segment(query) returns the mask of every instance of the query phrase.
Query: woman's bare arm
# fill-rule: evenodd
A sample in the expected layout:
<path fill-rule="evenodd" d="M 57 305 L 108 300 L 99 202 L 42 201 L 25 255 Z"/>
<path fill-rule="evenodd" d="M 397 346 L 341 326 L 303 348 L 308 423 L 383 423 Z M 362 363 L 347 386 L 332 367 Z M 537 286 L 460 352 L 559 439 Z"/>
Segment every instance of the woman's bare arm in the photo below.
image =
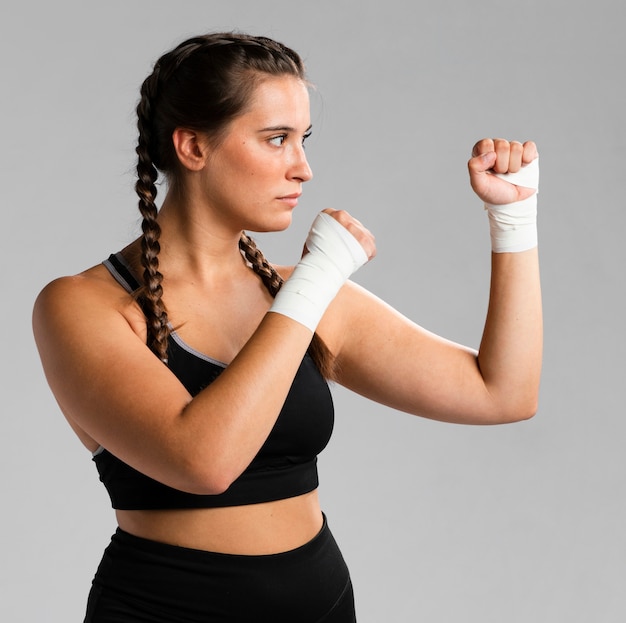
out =
<path fill-rule="evenodd" d="M 483 336 L 478 352 L 433 335 L 410 321 L 375 297 L 353 284 L 347 284 L 330 307 L 327 321 L 321 326 L 337 353 L 339 382 L 365 396 L 403 411 L 445 421 L 472 424 L 503 423 L 527 418 L 536 413 L 542 356 L 542 312 L 537 248 L 511 253 L 493 253 L 490 298 Z M 469 165 L 472 187 L 483 201 L 507 203 L 528 197 L 534 191 L 507 183 L 491 174 L 514 172 L 537 157 L 536 147 L 531 141 L 523 145 L 502 140 L 484 139 L 475 146 Z"/>
<path fill-rule="evenodd" d="M 102 282 L 82 276 L 58 279 L 46 287 L 36 301 L 33 318 L 34 333 L 48 382 L 62 410 L 70 422 L 131 466 L 173 487 L 196 493 L 218 493 L 224 490 L 248 465 L 271 430 L 311 339 L 310 331 L 296 322 L 278 314 L 266 314 L 258 329 L 239 354 L 218 378 L 193 399 L 174 375 L 147 347 L 130 325 L 125 314 L 110 303 L 111 297 L 102 294 Z"/>

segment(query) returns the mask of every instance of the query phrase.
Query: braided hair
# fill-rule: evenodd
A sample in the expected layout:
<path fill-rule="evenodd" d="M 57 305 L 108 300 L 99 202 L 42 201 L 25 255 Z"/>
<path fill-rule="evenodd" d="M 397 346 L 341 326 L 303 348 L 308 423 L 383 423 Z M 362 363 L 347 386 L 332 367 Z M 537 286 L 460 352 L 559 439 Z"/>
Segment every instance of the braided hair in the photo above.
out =
<path fill-rule="evenodd" d="M 269 38 L 229 32 L 208 34 L 187 39 L 159 58 L 150 74 L 143 82 L 137 107 L 137 178 L 135 189 L 139 199 L 138 205 L 142 218 L 141 258 L 143 285 L 136 295 L 146 317 L 149 346 L 162 361 L 167 362 L 167 345 L 170 328 L 166 307 L 163 302 L 162 274 L 159 270 L 159 241 L 161 230 L 157 221 L 158 209 L 156 203 L 158 174 L 163 173 L 173 185 L 181 171 L 171 136 L 178 126 L 205 133 L 215 145 L 219 143 L 229 122 L 244 111 L 258 82 L 264 75 L 277 76 L 290 75 L 305 81 L 305 70 L 302 60 L 296 52 Z M 280 288 L 284 280 L 265 258 L 252 239 L 244 231 L 239 242 L 240 251 L 273 297 Z M 333 376 L 333 358 L 319 336 L 315 333 L 309 351 L 323 375 L 328 378 Z"/>

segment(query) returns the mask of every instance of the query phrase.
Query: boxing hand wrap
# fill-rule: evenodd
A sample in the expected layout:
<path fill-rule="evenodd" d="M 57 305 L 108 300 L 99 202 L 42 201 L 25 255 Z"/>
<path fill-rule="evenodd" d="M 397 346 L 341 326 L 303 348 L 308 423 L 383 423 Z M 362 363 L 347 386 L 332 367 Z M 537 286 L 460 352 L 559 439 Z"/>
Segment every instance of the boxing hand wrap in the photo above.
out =
<path fill-rule="evenodd" d="M 305 326 L 314 332 L 327 307 L 350 275 L 369 260 L 367 255 L 355 237 L 329 214 L 320 212 L 313 223 L 305 244 L 308 251 L 296 266 L 291 276 L 281 287 L 269 311 L 285 315 Z"/>
<path fill-rule="evenodd" d="M 488 212 L 492 250 L 497 253 L 510 252 L 521 252 L 537 246 L 537 228 L 536 224 L 539 171 L 538 157 L 535 160 L 524 166 L 516 173 L 500 174 L 494 173 L 497 177 L 517 186 L 532 188 L 537 191 L 527 199 L 508 204 L 496 205 L 485 203 L 485 208 Z"/>

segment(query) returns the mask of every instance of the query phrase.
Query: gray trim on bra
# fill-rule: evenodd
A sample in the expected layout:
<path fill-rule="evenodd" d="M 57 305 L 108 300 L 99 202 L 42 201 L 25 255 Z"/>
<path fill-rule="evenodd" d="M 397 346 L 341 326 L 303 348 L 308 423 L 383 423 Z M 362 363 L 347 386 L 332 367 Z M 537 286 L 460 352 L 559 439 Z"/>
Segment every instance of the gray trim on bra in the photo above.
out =
<path fill-rule="evenodd" d="M 108 258 L 102 262 L 108 270 L 112 276 L 127 292 L 132 293 L 133 291 L 132 285 L 128 283 L 116 269 Z M 118 259 L 124 263 L 128 267 L 122 257 L 118 255 Z"/>
<path fill-rule="evenodd" d="M 169 322 L 168 325 L 170 328 L 170 335 L 175 342 L 182 348 L 191 354 L 203 360 L 226 369 L 228 364 L 215 359 L 195 349 L 185 342 L 172 326 Z"/>

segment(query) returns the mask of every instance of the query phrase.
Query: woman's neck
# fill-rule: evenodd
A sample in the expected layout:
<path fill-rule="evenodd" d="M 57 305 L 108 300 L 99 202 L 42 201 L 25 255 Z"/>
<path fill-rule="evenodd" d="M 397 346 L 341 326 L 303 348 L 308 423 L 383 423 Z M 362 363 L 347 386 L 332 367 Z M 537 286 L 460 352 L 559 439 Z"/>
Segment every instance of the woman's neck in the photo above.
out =
<path fill-rule="evenodd" d="M 209 208 L 189 199 L 184 199 L 170 190 L 165 198 L 157 219 L 161 230 L 159 259 L 159 270 L 170 279 L 181 275 L 192 276 L 197 283 L 210 283 L 228 276 L 232 278 L 239 272 L 249 272 L 239 249 L 239 241 L 242 231 L 229 226 L 215 217 Z M 124 254 L 135 268 L 139 268 L 141 261 L 141 244 L 140 239 L 124 250 Z"/>

